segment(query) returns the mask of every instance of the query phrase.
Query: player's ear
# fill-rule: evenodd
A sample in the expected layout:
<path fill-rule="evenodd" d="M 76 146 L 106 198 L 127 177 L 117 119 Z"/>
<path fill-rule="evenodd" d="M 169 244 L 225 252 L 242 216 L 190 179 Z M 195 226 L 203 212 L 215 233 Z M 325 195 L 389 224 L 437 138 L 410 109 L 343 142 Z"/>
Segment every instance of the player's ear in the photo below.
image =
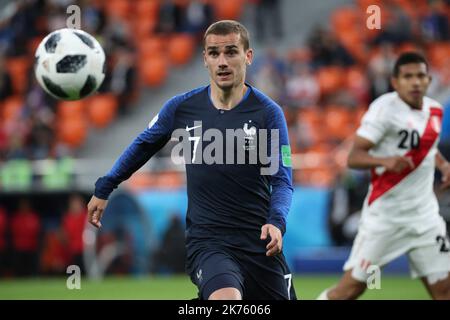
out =
<path fill-rule="evenodd" d="M 204 65 L 207 69 L 208 67 L 206 60 L 206 52 L 207 51 L 203 50 L 203 57 Z"/>
<path fill-rule="evenodd" d="M 246 63 L 247 65 L 251 65 L 251 64 L 253 60 L 253 49 L 249 48 L 246 52 Z"/>
<path fill-rule="evenodd" d="M 398 81 L 397 77 L 393 75 L 392 77 L 391 75 L 390 82 L 392 87 L 397 91 L 398 85 Z"/>

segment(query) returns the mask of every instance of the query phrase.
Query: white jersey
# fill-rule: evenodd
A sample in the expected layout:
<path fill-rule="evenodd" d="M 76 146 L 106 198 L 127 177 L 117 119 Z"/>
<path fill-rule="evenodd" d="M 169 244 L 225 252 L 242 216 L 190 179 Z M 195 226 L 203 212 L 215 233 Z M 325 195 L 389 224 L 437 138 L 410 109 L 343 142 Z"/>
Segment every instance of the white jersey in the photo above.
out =
<path fill-rule="evenodd" d="M 374 101 L 362 119 L 361 125 L 357 131 L 357 135 L 373 142 L 375 146 L 368 152 L 375 157 L 406 156 L 410 157 L 415 165 L 414 169 L 408 169 L 399 174 L 386 172 L 382 166 L 372 169 L 372 181 L 364 204 L 362 222 L 371 225 L 371 221 L 378 224 L 382 221 L 392 224 L 416 224 L 418 228 L 425 228 L 439 218 L 439 209 L 437 200 L 433 190 L 435 163 L 442 117 L 442 106 L 432 98 L 424 97 L 422 110 L 413 109 L 402 100 L 395 91 L 383 95 Z"/>

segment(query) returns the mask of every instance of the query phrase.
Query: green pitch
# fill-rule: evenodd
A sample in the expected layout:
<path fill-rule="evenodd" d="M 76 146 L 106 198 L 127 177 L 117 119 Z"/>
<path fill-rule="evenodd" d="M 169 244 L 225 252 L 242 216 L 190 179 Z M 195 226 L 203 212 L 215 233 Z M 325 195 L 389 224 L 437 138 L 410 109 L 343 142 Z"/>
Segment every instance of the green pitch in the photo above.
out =
<path fill-rule="evenodd" d="M 0 299 L 111 299 L 157 299 L 161 300 L 172 299 L 193 299 L 196 295 L 196 289 L 187 276 L 147 277 L 135 277 L 126 276 L 122 277 L 108 277 L 101 281 L 91 281 L 81 278 L 81 290 L 67 290 L 65 278 L 46 278 L 24 279 L 0 280 Z M 420 280 L 413 280 L 407 277 L 382 276 L 380 289 L 367 290 L 362 299 L 430 299 Z M 338 281 L 338 276 L 306 276 L 302 275 L 294 278 L 297 294 L 300 299 L 315 299 L 323 289 L 329 287 Z"/>

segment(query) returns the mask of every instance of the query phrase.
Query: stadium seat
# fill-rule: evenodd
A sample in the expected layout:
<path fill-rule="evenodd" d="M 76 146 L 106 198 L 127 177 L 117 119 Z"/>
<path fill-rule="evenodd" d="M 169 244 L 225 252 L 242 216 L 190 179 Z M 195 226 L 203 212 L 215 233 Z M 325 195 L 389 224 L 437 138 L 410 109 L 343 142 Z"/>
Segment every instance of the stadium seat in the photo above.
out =
<path fill-rule="evenodd" d="M 106 2 L 105 0 L 107 14 L 111 16 L 119 18 L 123 20 L 127 20 L 130 16 L 130 10 L 131 2 L 127 0 L 107 0 Z"/>
<path fill-rule="evenodd" d="M 87 126 L 85 120 L 80 118 L 67 118 L 57 124 L 57 135 L 58 139 L 69 146 L 69 147 L 76 148 L 82 145 L 86 137 L 87 131 Z"/>
<path fill-rule="evenodd" d="M 112 94 L 98 94 L 91 97 L 87 100 L 87 107 L 88 115 L 90 122 L 94 127 L 101 128 L 105 127 L 113 121 L 117 113 L 118 106 L 118 102 L 116 97 Z"/>
<path fill-rule="evenodd" d="M 346 74 L 346 86 L 353 95 L 353 96 L 357 98 L 359 102 L 367 102 L 368 98 L 369 90 L 369 85 L 365 70 L 360 67 L 348 67 Z"/>
<path fill-rule="evenodd" d="M 140 41 L 145 38 L 151 36 L 152 32 L 155 31 L 157 24 L 157 18 L 153 18 L 150 16 L 138 16 L 137 19 L 131 22 L 131 26 L 133 29 L 134 38 L 135 42 L 139 45 Z"/>
<path fill-rule="evenodd" d="M 183 184 L 183 180 L 181 174 L 181 173 L 174 171 L 165 171 L 167 172 L 163 172 L 156 175 L 156 186 L 160 189 L 175 189 L 180 188 Z"/>
<path fill-rule="evenodd" d="M 330 67 L 325 67 L 320 69 L 317 73 L 317 79 L 319 84 L 320 90 L 322 95 L 327 95 L 336 92 L 341 86 L 343 82 L 343 72 L 342 68 L 335 66 Z"/>
<path fill-rule="evenodd" d="M 31 62 L 28 56 L 23 56 L 21 57 L 9 58 L 6 62 L 6 67 L 11 77 L 13 89 L 16 94 L 24 94 L 28 81 L 30 62 Z"/>
<path fill-rule="evenodd" d="M 309 49 L 305 48 L 291 48 L 293 49 L 289 49 L 286 55 L 288 60 L 292 62 L 296 62 L 307 63 L 310 61 L 311 57 L 311 53 Z"/>
<path fill-rule="evenodd" d="M 447 62 L 450 58 L 450 43 L 446 42 L 437 42 L 439 43 L 435 43 L 431 44 L 428 50 L 428 56 L 430 60 L 432 66 L 436 68 L 437 69 L 443 68 L 446 64 Z"/>
<path fill-rule="evenodd" d="M 244 0 L 229 0 L 225 1 L 221 0 L 214 0 L 213 3 L 214 10 L 217 20 L 223 20 L 228 19 L 237 20 L 240 16 L 241 15 L 244 3 Z"/>
<path fill-rule="evenodd" d="M 7 121 L 13 121 L 17 120 L 20 115 L 21 110 L 23 106 L 23 100 L 21 96 L 16 95 L 8 98 L 3 101 L 1 111 L 1 120 L 6 122 Z"/>
<path fill-rule="evenodd" d="M 156 21 L 158 19 L 159 11 L 159 1 L 157 0 L 139 0 L 135 2 L 134 7 L 134 11 L 135 15 Z"/>
<path fill-rule="evenodd" d="M 195 46 L 195 42 L 193 36 L 186 34 L 178 34 L 171 37 L 168 44 L 168 54 L 171 65 L 183 65 L 189 62 L 192 58 L 194 54 Z"/>
<path fill-rule="evenodd" d="M 167 77 L 168 73 L 168 69 L 167 62 L 166 58 L 162 55 L 158 55 L 146 60 L 142 61 L 140 66 L 141 76 L 143 80 L 146 85 L 154 87 L 162 85 L 165 81 Z"/>
<path fill-rule="evenodd" d="M 337 106 L 330 106 L 326 108 L 324 123 L 324 127 L 330 140 L 343 140 L 348 137 L 352 133 L 350 132 L 352 119 L 349 109 L 348 111 L 345 107 Z"/>
<path fill-rule="evenodd" d="M 338 31 L 344 31 L 342 32 L 353 30 L 355 29 L 358 30 L 360 29 L 358 28 L 361 24 L 361 19 L 362 15 L 356 8 L 352 7 L 344 7 L 334 11 L 332 14 L 331 21 L 333 30 Z"/>
<path fill-rule="evenodd" d="M 72 101 L 59 101 L 57 107 L 57 116 L 59 120 L 69 118 L 83 118 L 85 115 L 85 108 L 86 110 L 85 101 L 87 100 L 80 99 L 82 100 Z"/>
<path fill-rule="evenodd" d="M 140 56 L 144 59 L 149 58 L 150 58 L 155 55 L 160 55 L 164 53 L 166 49 L 167 45 L 167 41 L 164 37 L 160 36 L 156 36 L 155 35 L 151 36 L 148 36 L 140 40 L 138 44 L 138 48 Z"/>

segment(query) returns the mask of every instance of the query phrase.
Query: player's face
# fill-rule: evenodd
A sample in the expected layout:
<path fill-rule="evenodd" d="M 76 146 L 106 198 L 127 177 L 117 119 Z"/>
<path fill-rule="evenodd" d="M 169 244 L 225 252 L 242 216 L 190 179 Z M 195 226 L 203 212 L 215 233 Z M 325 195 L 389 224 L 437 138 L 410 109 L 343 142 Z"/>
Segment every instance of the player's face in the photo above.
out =
<path fill-rule="evenodd" d="M 235 87 L 238 87 L 245 82 L 246 66 L 251 63 L 253 55 L 252 49 L 245 50 L 239 34 L 232 33 L 227 35 L 217 35 L 211 34 L 206 37 L 205 42 L 205 48 L 203 53 L 204 57 L 204 65 L 208 68 L 211 81 L 217 85 L 221 90 L 229 90 Z"/>
<path fill-rule="evenodd" d="M 400 66 L 398 76 L 392 78 L 392 84 L 394 88 L 402 99 L 412 107 L 420 109 L 422 106 L 423 98 L 427 91 L 429 85 L 431 81 L 431 78 L 428 74 L 426 65 L 423 63 L 410 63 Z"/>

